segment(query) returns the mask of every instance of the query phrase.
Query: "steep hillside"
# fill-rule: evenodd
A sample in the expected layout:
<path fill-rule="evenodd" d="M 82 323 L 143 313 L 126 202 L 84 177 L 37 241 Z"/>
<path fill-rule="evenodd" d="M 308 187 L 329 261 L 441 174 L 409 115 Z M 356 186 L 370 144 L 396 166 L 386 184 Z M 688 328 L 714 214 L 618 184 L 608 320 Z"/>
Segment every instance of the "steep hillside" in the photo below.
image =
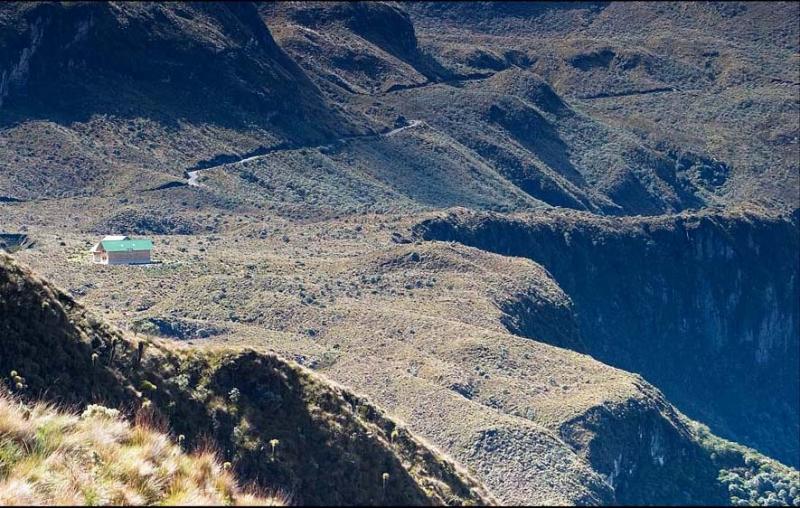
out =
<path fill-rule="evenodd" d="M 537 75 L 524 66 L 513 64 L 476 46 L 472 50 L 483 55 L 476 60 L 494 62 L 479 71 L 459 72 L 458 65 L 448 59 L 452 44 L 421 50 L 411 19 L 399 13 L 397 7 L 379 4 L 317 5 L 289 3 L 262 9 L 265 19 L 276 35 L 276 39 L 333 101 L 343 101 L 386 124 L 398 117 L 426 120 L 438 145 L 461 151 L 468 150 L 480 161 L 538 202 L 608 213 L 657 213 L 694 207 L 709 199 L 705 190 L 675 172 L 675 160 L 644 145 L 632 134 L 621 129 L 612 129 L 573 109 Z M 447 60 L 449 67 L 432 76 L 408 66 L 425 58 L 429 61 Z M 363 26 L 391 26 L 393 37 L 370 42 L 368 34 L 358 34 Z M 443 164 L 427 159 L 426 148 L 417 146 L 410 159 L 438 167 Z M 369 72 L 353 73 L 352 67 L 361 61 L 370 62 Z M 332 63 L 316 56 L 341 54 L 348 55 Z M 383 163 L 408 160 L 387 152 Z M 390 59 L 380 44 L 406 60 Z M 409 82 L 398 83 L 391 72 L 404 76 Z M 372 83 L 374 79 L 383 79 L 383 85 Z M 511 202 L 509 208 L 520 208 L 519 204 Z M 362 95 L 371 95 L 367 102 Z M 447 206 L 442 199 L 437 204 Z"/>
<path fill-rule="evenodd" d="M 727 484 L 717 479 L 722 469 L 735 469 L 745 482 L 758 474 L 762 463 L 775 469 L 773 485 L 795 474 L 750 450 L 736 449 L 728 463 L 717 461 L 692 426 L 657 389 L 637 376 L 609 366 L 576 351 L 587 351 L 577 306 L 548 271 L 529 259 L 493 254 L 464 245 L 441 242 L 404 243 L 403 232 L 424 217 L 389 217 L 381 214 L 304 225 L 272 221 L 255 224 L 238 223 L 230 234 L 156 236 L 160 264 L 149 267 L 100 267 L 85 260 L 86 234 L 61 232 L 60 227 L 37 235 L 38 247 L 17 254 L 119 325 L 180 342 L 186 350 L 215 351 L 235 345 L 275 351 L 344 384 L 357 387 L 404 423 L 403 427 L 431 442 L 465 466 L 505 503 L 545 504 L 670 503 L 724 503 L 731 500 Z"/>
<path fill-rule="evenodd" d="M 146 415 L 142 414 L 139 421 L 134 426 L 121 419 L 118 411 L 92 404 L 79 416 L 63 412 L 45 404 L 26 405 L 6 395 L 0 395 L 0 505 L 110 505 L 178 504 L 284 506 L 288 500 L 280 496 L 259 496 L 240 488 L 226 466 L 209 450 L 188 454 L 182 448 L 182 439 L 175 440 L 145 423 Z"/>
<path fill-rule="evenodd" d="M 417 225 L 415 233 L 426 240 L 456 241 L 506 255 L 528 257 L 543 265 L 574 302 L 585 352 L 609 364 L 641 374 L 658 387 L 688 415 L 706 423 L 718 434 L 754 447 L 795 467 L 800 461 L 799 380 L 800 293 L 798 289 L 798 218 L 765 215 L 762 211 L 712 212 L 645 219 L 607 220 L 584 214 L 557 213 L 528 216 L 483 215 L 460 210 Z"/>
<path fill-rule="evenodd" d="M 694 194 L 708 204 L 754 200 L 791 209 L 796 206 L 800 183 L 796 169 L 800 123 L 798 52 L 800 8 L 797 3 L 708 2 L 704 3 L 664 2 L 656 6 L 647 2 L 503 2 L 453 3 L 416 2 L 405 5 L 416 28 L 420 48 L 437 56 L 443 65 L 475 73 L 518 67 L 542 77 L 564 100 L 618 134 L 634 134 L 645 147 L 658 153 L 683 184 L 695 189 Z M 638 179 L 646 167 L 659 167 L 640 159 L 628 167 Z M 587 149 L 578 144 L 568 144 L 578 155 Z M 622 168 L 611 168 L 609 173 L 619 173 Z M 662 176 L 666 166 L 655 171 Z"/>
<path fill-rule="evenodd" d="M 577 111 L 563 100 L 543 81 L 535 75 L 521 69 L 510 69 L 479 81 L 464 83 L 454 99 L 452 88 L 446 85 L 399 92 L 387 100 L 399 106 L 409 118 L 422 118 L 438 131 L 448 133 L 454 140 L 470 149 L 528 195 L 548 204 L 609 214 L 657 214 L 699 206 L 705 201 L 700 189 L 677 173 L 674 162 L 664 155 L 642 145 L 636 137 L 623 131 L 610 128 Z"/>
<path fill-rule="evenodd" d="M 182 176 L 185 167 L 225 152 L 241 153 L 286 142 L 314 142 L 361 130 L 365 122 L 351 119 L 325 100 L 296 64 L 277 46 L 252 4 L 75 3 L 4 4 L 0 9 L 0 122 L 4 149 L 1 194 L 23 199 L 70 194 L 90 195 L 99 192 L 117 192 L 150 186 Z"/>
<path fill-rule="evenodd" d="M 363 95 L 373 95 L 397 89 L 422 86 L 432 81 L 452 77 L 452 74 L 439 66 L 434 59 L 419 50 L 413 23 L 401 5 L 390 2 L 278 2 L 259 4 L 259 10 L 284 49 L 319 79 L 320 87 L 334 94 L 342 92 Z"/>
<path fill-rule="evenodd" d="M 797 502 L 800 455 L 800 290 L 799 29 L 797 3 L 427 2 L 105 2 L 0 3 L 0 247 L 15 256 L 0 258 L 0 382 L 17 391 L 11 371 L 25 378 L 18 396 L 31 407 L 42 399 L 78 415 L 91 402 L 118 409 L 127 417 L 149 411 L 158 430 L 183 436 L 187 452 L 212 443 L 242 482 L 310 504 L 471 504 L 776 504 Z M 134 266 L 93 265 L 88 250 L 109 233 L 150 237 L 154 263 Z"/>
<path fill-rule="evenodd" d="M 671 213 L 704 206 L 751 200 L 791 209 L 800 186 L 794 166 L 798 133 L 795 66 L 797 29 L 784 20 L 796 18 L 796 6 L 760 7 L 681 7 L 678 3 L 650 11 L 645 4 L 631 7 L 641 17 L 613 4 L 464 5 L 305 2 L 259 4 L 51 3 L 0 6 L 0 151 L 0 200 L 33 200 L 68 196 L 133 198 L 143 191 L 153 192 L 151 208 L 196 200 L 205 208 L 243 209 L 272 206 L 294 216 L 327 217 L 358 211 L 410 211 L 455 206 L 507 211 L 552 205 L 616 215 Z M 187 171 L 211 168 L 221 177 L 230 172 L 231 180 L 185 190 Z M 377 134 L 412 125 L 398 139 Z M 254 167 L 242 174 L 238 161 L 252 158 Z M 700 50 L 686 45 L 683 40 L 701 41 Z M 659 28 L 652 36 L 641 19 Z M 752 28 L 739 29 L 737 19 Z"/>
<path fill-rule="evenodd" d="M 163 420 L 175 434 L 185 435 L 185 444 L 195 448 L 208 440 L 223 453 L 239 477 L 265 488 L 287 492 L 295 502 L 314 504 L 434 504 L 492 501 L 492 497 L 473 480 L 363 399 L 275 356 L 252 352 L 171 350 L 159 343 L 130 338 L 93 317 L 66 295 L 37 278 L 5 255 L 0 254 L 0 335 L 3 341 L 0 372 L 13 374 L 4 379 L 18 395 L 34 399 L 42 398 L 80 408 L 94 401 L 128 410 L 153 411 L 153 418 Z"/>

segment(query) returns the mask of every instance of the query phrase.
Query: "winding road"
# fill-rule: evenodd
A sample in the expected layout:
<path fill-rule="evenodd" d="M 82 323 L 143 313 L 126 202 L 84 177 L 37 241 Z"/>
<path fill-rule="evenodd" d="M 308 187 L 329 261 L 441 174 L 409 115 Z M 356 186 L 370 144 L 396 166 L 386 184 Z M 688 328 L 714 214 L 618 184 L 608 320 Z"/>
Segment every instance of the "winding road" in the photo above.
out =
<path fill-rule="evenodd" d="M 201 172 L 224 166 L 241 164 L 262 158 L 274 153 L 281 151 L 328 147 L 336 143 L 349 141 L 356 139 L 374 139 L 393 136 L 405 130 L 419 126 L 425 123 L 421 120 L 412 120 L 407 124 L 393 129 L 383 133 L 375 134 L 369 134 L 343 137 L 324 144 L 309 146 L 299 146 L 288 148 L 277 148 L 270 150 L 262 154 L 245 157 L 235 161 L 223 163 L 204 168 L 186 171 L 187 185 L 195 187 L 203 187 L 204 185 L 199 182 L 199 176 Z"/>

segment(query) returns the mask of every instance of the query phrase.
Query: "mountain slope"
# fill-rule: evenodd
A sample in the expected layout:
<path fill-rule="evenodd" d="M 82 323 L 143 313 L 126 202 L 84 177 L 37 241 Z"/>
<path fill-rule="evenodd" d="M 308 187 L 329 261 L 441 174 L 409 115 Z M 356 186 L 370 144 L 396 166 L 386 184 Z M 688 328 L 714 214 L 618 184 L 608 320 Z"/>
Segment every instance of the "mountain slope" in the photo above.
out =
<path fill-rule="evenodd" d="M 438 51 L 446 52 L 450 46 L 424 52 L 419 48 L 412 20 L 397 14 L 396 8 L 377 4 L 369 8 L 344 7 L 333 4 L 325 8 L 304 4 L 286 4 L 266 11 L 265 18 L 276 34 L 278 43 L 292 55 L 332 100 L 347 102 L 384 122 L 391 122 L 396 114 L 408 118 L 424 118 L 445 145 L 465 147 L 509 181 L 536 200 L 554 205 L 612 213 L 654 213 L 678 210 L 697 205 L 704 200 L 693 185 L 676 177 L 670 159 L 640 144 L 634 136 L 618 129 L 610 129 L 575 111 L 538 77 L 525 68 L 500 60 L 498 66 L 475 73 L 460 73 L 452 69 L 408 83 L 396 83 L 393 77 L 384 75 L 389 69 L 405 76 L 421 75 L 424 71 L 402 71 L 425 56 L 434 61 Z M 387 26 L 400 26 L 390 47 L 405 47 L 405 61 L 386 61 L 356 75 L 348 74 L 348 66 L 366 56 L 383 52 L 358 33 L 364 9 Z M 339 64 L 312 56 L 336 54 L 340 52 L 348 54 Z M 347 86 L 330 87 L 330 76 L 347 75 Z M 418 149 L 414 157 L 421 161 L 425 159 L 425 149 Z M 376 88 L 371 80 L 382 77 L 386 84 Z M 369 102 L 361 99 L 371 89 Z"/>
<path fill-rule="evenodd" d="M 247 2 L 243 3 L 5 3 L 0 10 L 0 244 L 105 319 L 89 318 L 83 307 L 8 261 L 0 321 L 10 338 L 0 348 L 0 376 L 24 371 L 29 399 L 48 398 L 78 407 L 97 401 L 131 414 L 147 404 L 193 447 L 210 437 L 242 478 L 297 495 L 299 502 L 427 503 L 495 501 L 482 482 L 504 503 L 535 504 L 771 504 L 796 502 L 797 476 L 798 453 L 798 229 L 798 13 L 797 3 L 536 3 Z M 109 267 L 92 264 L 86 251 L 104 234 L 149 235 L 155 244 L 153 265 Z M 356 389 L 405 423 L 388 419 L 365 399 L 320 378 L 308 368 Z M 413 436 L 422 436 L 471 470 L 467 475 Z M 751 445 L 774 459 L 714 435 Z"/>
<path fill-rule="evenodd" d="M 500 68 L 521 67 L 542 77 L 567 102 L 615 132 L 633 135 L 646 147 L 668 160 L 678 178 L 707 204 L 750 201 L 791 209 L 798 206 L 800 183 L 796 169 L 800 123 L 800 102 L 796 99 L 800 82 L 797 57 L 800 34 L 796 20 L 800 14 L 797 3 L 708 2 L 700 3 L 665 2 L 655 7 L 648 3 L 596 2 L 521 3 L 505 2 L 454 3 L 416 2 L 407 5 L 422 49 L 438 56 L 443 66 L 463 68 L 463 72 L 493 72 Z M 639 158 L 629 167 L 637 177 L 650 164 Z M 494 59 L 474 58 L 476 53 L 494 55 Z M 586 149 L 573 145 L 579 153 Z"/>
<path fill-rule="evenodd" d="M 174 4 L 84 3 L 5 4 L 0 10 L 1 87 L 0 120 L 8 156 L 4 161 L 3 194 L 24 198 L 103 191 L 110 192 L 182 175 L 185 167 L 228 150 L 243 151 L 287 141 L 318 141 L 361 130 L 365 122 L 353 121 L 324 100 L 296 64 L 279 49 L 252 4 Z"/>
<path fill-rule="evenodd" d="M 241 478 L 275 490 L 284 490 L 298 503 L 370 504 L 383 503 L 420 504 L 493 500 L 480 485 L 361 398 L 275 356 L 249 352 L 172 350 L 162 345 L 129 338 L 93 317 L 66 295 L 32 275 L 4 254 L 0 254 L 0 325 L 4 342 L 0 369 L 25 378 L 20 394 L 80 407 L 100 399 L 104 404 L 126 408 L 150 408 L 192 447 L 208 438 L 221 450 Z"/>
<path fill-rule="evenodd" d="M 676 503 L 728 503 L 731 499 L 726 482 L 717 479 L 722 468 L 757 475 L 763 463 L 789 479 L 794 473 L 755 452 L 732 444 L 731 459 L 707 445 L 660 391 L 639 377 L 577 352 L 587 350 L 579 309 L 549 272 L 529 259 L 503 256 L 448 242 L 394 243 L 393 235 L 433 214 L 385 223 L 359 218 L 290 226 L 274 223 L 240 226 L 230 234 L 158 236 L 159 267 L 97 267 L 80 257 L 86 237 L 80 233 L 39 235 L 39 247 L 18 252 L 18 256 L 32 263 L 120 325 L 170 338 L 198 354 L 238 345 L 275 351 L 348 386 L 358 387 L 416 435 L 422 436 L 467 467 L 505 503 L 541 504 Z M 242 367 L 236 377 L 253 377 L 250 370 Z M 230 384 L 218 392 L 229 393 Z"/>
<path fill-rule="evenodd" d="M 792 162 L 798 142 L 796 83 L 790 72 L 793 28 L 784 24 L 795 12 L 790 4 L 779 6 L 780 17 L 757 7 L 694 8 L 685 13 L 675 4 L 645 16 L 660 27 L 659 37 L 648 37 L 639 20 L 612 4 L 517 7 L 500 3 L 470 8 L 426 4 L 284 2 L 271 4 L 6 4 L 0 10 L 1 77 L 0 144 L 7 153 L 0 174 L 0 197 L 19 199 L 81 195 L 132 195 L 143 190 L 180 188 L 185 171 L 279 151 L 268 165 L 283 178 L 261 175 L 225 188 L 219 198 L 196 189 L 205 207 L 221 199 L 241 208 L 300 200 L 312 216 L 328 216 L 360 209 L 385 211 L 388 203 L 403 211 L 462 205 L 503 211 L 552 205 L 616 215 L 671 213 L 707 205 L 756 200 L 785 208 L 793 206 L 799 184 Z M 309 178 L 332 181 L 357 196 L 366 181 L 390 191 L 372 190 L 362 202 L 353 198 L 309 203 L 306 193 L 331 194 L 329 190 L 315 189 Z M 425 120 L 427 128 L 406 130 L 407 145 L 400 149 L 389 139 L 374 136 L 412 120 Z M 369 148 L 353 142 L 329 154 L 321 147 L 361 136 L 372 136 Z M 678 43 L 682 36 L 702 39 L 702 54 Z M 269 185 L 255 190 L 260 199 L 239 191 L 260 178 Z M 737 15 L 755 27 L 750 31 L 730 28 Z M 637 43 L 617 37 L 624 26 Z M 454 167 L 469 167 L 469 178 L 463 179 Z M 429 179 L 440 170 L 450 184 Z M 766 32 L 775 24 L 775 40 L 766 40 Z M 719 125 L 724 135 L 708 130 L 707 125 Z M 704 22 L 680 22 L 684 15 Z M 298 164 L 310 173 L 296 175 Z M 428 187 L 429 196 L 414 191 Z"/>
<path fill-rule="evenodd" d="M 798 405 L 800 398 L 798 344 L 800 320 L 797 253 L 798 226 L 796 218 L 765 215 L 763 211 L 707 212 L 694 215 L 613 221 L 579 213 L 508 217 L 476 214 L 463 210 L 418 225 L 415 232 L 427 240 L 453 240 L 502 254 L 528 257 L 543 265 L 574 302 L 585 352 L 607 363 L 644 375 L 689 415 L 704 422 L 721 435 L 749 445 L 796 467 L 800 460 Z"/>

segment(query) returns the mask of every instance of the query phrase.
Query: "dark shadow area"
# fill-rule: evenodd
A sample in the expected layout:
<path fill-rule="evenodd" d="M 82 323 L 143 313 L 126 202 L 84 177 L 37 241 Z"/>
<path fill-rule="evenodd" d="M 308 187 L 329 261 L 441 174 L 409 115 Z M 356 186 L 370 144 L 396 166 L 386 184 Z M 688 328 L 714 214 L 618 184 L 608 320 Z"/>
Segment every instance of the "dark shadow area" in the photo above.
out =
<path fill-rule="evenodd" d="M 64 125 L 86 121 L 95 115 L 151 119 L 170 129 L 178 129 L 181 122 L 237 129 L 254 126 L 274 132 L 281 138 L 314 141 L 349 131 L 351 123 L 328 105 L 302 70 L 279 48 L 251 3 L 165 4 L 138 3 L 114 5 L 102 3 L 61 4 L 45 3 L 26 6 L 1 19 L 0 31 L 16 30 L 15 35 L 5 38 L 0 68 L 10 71 L 9 89 L 0 110 L 0 128 L 8 128 L 27 120 L 48 120 Z M 224 36 L 212 38 L 206 32 L 209 24 Z"/>

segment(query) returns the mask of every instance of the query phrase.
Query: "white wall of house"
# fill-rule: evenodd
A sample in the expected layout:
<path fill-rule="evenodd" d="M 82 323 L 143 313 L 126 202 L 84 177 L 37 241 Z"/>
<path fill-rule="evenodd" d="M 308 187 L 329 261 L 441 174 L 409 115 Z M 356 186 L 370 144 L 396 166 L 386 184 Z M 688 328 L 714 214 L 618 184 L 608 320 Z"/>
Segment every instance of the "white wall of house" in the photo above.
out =
<path fill-rule="evenodd" d="M 139 251 L 111 252 L 104 253 L 107 255 L 107 260 L 105 264 L 115 265 L 124 264 L 143 264 L 151 262 L 151 251 L 147 250 L 137 250 Z"/>

